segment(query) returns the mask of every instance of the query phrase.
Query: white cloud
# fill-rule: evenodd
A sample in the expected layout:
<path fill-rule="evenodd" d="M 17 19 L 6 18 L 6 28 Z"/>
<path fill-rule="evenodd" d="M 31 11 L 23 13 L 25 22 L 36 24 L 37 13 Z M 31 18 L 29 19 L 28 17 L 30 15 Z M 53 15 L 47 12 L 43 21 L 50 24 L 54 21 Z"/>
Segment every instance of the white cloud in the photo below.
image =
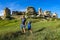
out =
<path fill-rule="evenodd" d="M 52 7 L 49 9 L 53 12 L 51 13 L 55 13 L 55 11 L 60 19 L 60 6 L 58 5 L 57 5 Z"/>
<path fill-rule="evenodd" d="M 18 2 L 13 2 L 9 4 L 8 7 L 12 10 L 16 10 L 20 9 L 21 6 L 19 6 L 21 5 L 16 3 Z"/>
<path fill-rule="evenodd" d="M 0 16 L 3 16 L 3 10 L 0 11 Z"/>
<path fill-rule="evenodd" d="M 20 11 L 26 11 L 26 9 L 19 9 L 21 10 L 17 10 Z"/>

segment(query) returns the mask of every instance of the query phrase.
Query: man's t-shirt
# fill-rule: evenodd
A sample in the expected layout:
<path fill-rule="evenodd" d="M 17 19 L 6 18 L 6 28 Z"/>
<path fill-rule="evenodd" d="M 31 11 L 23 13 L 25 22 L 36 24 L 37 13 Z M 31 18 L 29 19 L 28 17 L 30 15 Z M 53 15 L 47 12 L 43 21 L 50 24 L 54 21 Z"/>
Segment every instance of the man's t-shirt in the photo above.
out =
<path fill-rule="evenodd" d="M 25 25 L 26 19 L 27 18 L 22 18 L 22 24 Z"/>

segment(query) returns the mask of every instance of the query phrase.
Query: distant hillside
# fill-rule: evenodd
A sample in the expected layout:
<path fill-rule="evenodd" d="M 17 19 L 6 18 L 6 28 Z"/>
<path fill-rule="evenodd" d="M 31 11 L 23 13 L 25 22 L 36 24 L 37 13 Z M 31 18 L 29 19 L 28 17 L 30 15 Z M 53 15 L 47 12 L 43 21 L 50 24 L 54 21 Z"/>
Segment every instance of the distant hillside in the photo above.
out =
<path fill-rule="evenodd" d="M 60 20 L 54 21 L 40 21 L 40 19 L 32 19 L 33 23 L 32 21 L 32 28 L 33 34 L 30 34 L 27 29 L 26 33 L 27 34 L 22 34 L 20 29 L 21 21 L 20 19 L 15 19 L 13 20 L 0 20 L 0 40 L 60 40 Z M 25 27 L 27 28 L 27 26 Z M 28 20 L 27 19 L 27 21 L 28 21 Z"/>

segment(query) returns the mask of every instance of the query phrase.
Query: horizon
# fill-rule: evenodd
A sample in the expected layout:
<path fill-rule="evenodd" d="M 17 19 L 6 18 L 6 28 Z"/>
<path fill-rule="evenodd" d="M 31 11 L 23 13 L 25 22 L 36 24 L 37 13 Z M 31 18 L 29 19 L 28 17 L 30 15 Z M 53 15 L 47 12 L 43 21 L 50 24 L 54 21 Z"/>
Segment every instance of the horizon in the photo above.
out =
<path fill-rule="evenodd" d="M 50 0 L 7 0 L 9 1 L 6 0 L 2 1 L 4 0 L 0 0 L 0 16 L 4 15 L 3 14 L 3 10 L 6 6 L 7 7 L 12 11 L 25 11 L 28 6 L 31 6 L 35 8 L 37 12 L 38 10 L 38 8 L 42 8 L 43 13 L 45 10 L 48 10 L 52 12 L 53 13 L 57 12 L 56 13 L 58 14 L 58 18 L 60 18 L 60 1 L 59 3 L 60 0 L 52 0 L 54 1 Z"/>

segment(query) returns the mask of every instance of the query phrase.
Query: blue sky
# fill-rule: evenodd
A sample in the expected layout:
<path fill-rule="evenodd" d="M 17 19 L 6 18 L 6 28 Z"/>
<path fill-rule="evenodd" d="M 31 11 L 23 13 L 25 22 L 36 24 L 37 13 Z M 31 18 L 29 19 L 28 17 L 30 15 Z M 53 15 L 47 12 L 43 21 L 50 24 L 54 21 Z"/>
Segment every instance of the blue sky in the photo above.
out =
<path fill-rule="evenodd" d="M 60 18 L 60 0 L 0 0 L 0 15 L 3 15 L 3 9 L 6 7 L 10 8 L 12 10 L 24 11 L 28 6 L 32 6 L 35 7 L 36 10 L 38 10 L 38 8 L 42 8 L 43 12 L 45 10 L 49 10 L 53 13 L 56 12 L 57 13 L 59 18 Z"/>

